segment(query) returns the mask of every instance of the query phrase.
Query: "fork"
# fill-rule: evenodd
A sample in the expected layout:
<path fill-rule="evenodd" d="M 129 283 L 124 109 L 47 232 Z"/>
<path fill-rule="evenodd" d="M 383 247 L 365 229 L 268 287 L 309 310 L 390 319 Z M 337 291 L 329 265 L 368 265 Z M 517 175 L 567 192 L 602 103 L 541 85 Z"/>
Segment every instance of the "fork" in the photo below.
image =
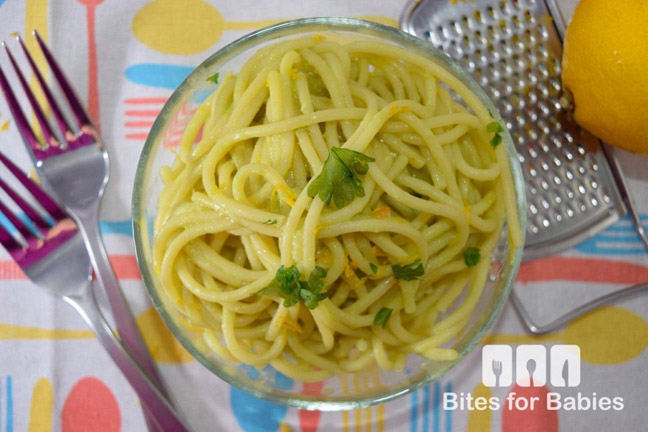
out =
<path fill-rule="evenodd" d="M 502 373 L 503 369 L 502 368 L 502 362 L 498 360 L 493 360 L 492 363 L 492 370 L 495 376 L 495 387 L 499 387 L 500 385 L 500 377 Z"/>
<path fill-rule="evenodd" d="M 29 279 L 38 286 L 61 298 L 75 309 L 94 332 L 100 342 L 128 380 L 160 430 L 182 431 L 188 429 L 169 403 L 123 346 L 106 323 L 93 295 L 90 259 L 76 222 L 48 195 L 11 162 L 4 154 L 0 153 L 0 161 L 43 208 L 45 216 L 37 211 L 0 177 L 0 187 L 19 209 L 23 210 L 30 223 L 25 223 L 14 214 L 4 202 L 0 201 L 0 211 L 16 229 L 16 236 L 8 228 L 0 224 L 0 242 Z"/>
<path fill-rule="evenodd" d="M 74 218 L 84 239 L 98 281 L 104 287 L 121 340 L 164 395 L 171 400 L 161 378 L 141 336 L 110 263 L 101 238 L 98 224 L 100 204 L 109 176 L 109 158 L 101 137 L 49 50 L 35 30 L 33 34 L 73 114 L 78 132 L 73 131 L 49 88 L 20 37 L 16 38 L 38 81 L 60 132 L 59 137 L 53 132 L 47 119 L 35 98 L 7 45 L 3 42 L 6 52 L 36 117 L 46 145 L 41 145 L 23 113 L 13 92 L 3 76 L 0 83 L 9 107 L 45 188 L 55 196 Z"/>

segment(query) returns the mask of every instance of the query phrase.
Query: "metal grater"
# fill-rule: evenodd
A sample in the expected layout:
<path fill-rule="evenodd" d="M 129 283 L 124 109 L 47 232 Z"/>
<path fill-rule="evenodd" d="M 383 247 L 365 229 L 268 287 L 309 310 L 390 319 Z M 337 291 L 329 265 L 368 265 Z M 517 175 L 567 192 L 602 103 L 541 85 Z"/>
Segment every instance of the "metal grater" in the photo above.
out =
<path fill-rule="evenodd" d="M 564 33 L 564 23 L 555 4 L 546 5 L 544 0 L 476 0 L 471 1 L 441 0 L 421 0 L 407 3 L 401 18 L 401 28 L 408 33 L 428 41 L 445 52 L 466 69 L 487 92 L 500 111 L 517 148 L 525 179 L 528 208 L 527 234 L 524 255 L 525 260 L 551 255 L 579 243 L 615 222 L 632 207 L 619 166 L 608 148 L 573 122 L 561 106 L 560 62 L 562 47 L 558 32 Z"/>

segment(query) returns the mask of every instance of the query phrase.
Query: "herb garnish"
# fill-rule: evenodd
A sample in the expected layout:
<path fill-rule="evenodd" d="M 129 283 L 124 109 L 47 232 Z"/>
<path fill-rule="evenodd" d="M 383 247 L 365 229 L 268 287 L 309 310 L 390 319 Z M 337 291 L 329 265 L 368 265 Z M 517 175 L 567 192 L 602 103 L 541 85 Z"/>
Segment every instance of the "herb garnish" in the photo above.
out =
<path fill-rule="evenodd" d="M 417 259 L 410 264 L 402 265 L 395 264 L 391 266 L 395 277 L 397 279 L 408 281 L 416 280 L 417 279 L 424 274 L 424 269 L 420 259 Z"/>
<path fill-rule="evenodd" d="M 324 284 L 322 280 L 326 275 L 328 271 L 318 266 L 312 271 L 307 281 L 299 280 L 300 274 L 299 269 L 295 266 L 288 267 L 282 266 L 276 272 L 275 279 L 267 286 L 260 290 L 257 294 L 278 296 L 284 299 L 284 307 L 291 307 L 301 301 L 310 309 L 316 308 L 319 302 L 329 296 L 328 292 L 321 293 Z"/>
<path fill-rule="evenodd" d="M 218 72 L 213 75 L 209 76 L 207 79 L 207 81 L 209 81 L 215 84 L 218 84 L 219 77 L 219 73 Z"/>
<path fill-rule="evenodd" d="M 468 247 L 464 252 L 463 254 L 465 263 L 468 267 L 472 267 L 474 266 L 479 262 L 480 258 L 480 252 L 479 248 L 473 247 Z"/>
<path fill-rule="evenodd" d="M 392 311 L 394 311 L 390 308 L 384 307 L 382 307 L 375 316 L 373 322 L 374 325 L 382 325 L 383 329 L 385 326 L 387 321 L 391 315 Z"/>
<path fill-rule="evenodd" d="M 262 222 L 262 224 L 269 225 L 274 225 L 278 223 L 277 219 L 269 219 L 264 222 Z"/>
<path fill-rule="evenodd" d="M 370 263 L 369 265 L 373 273 L 376 274 L 378 269 L 376 265 L 374 263 Z"/>
<path fill-rule="evenodd" d="M 502 139 L 501 132 L 505 131 L 499 122 L 494 121 L 488 124 L 486 129 L 488 133 L 494 133 L 494 134 L 490 141 L 490 145 L 494 148 L 501 143 Z"/>
<path fill-rule="evenodd" d="M 322 201 L 329 205 L 332 198 L 337 208 L 341 208 L 348 202 L 353 200 L 356 196 L 363 197 L 365 193 L 362 183 L 358 176 L 366 174 L 368 170 L 368 162 L 374 162 L 374 159 L 362 153 L 351 150 L 338 147 L 332 147 L 320 173 L 310 184 L 307 191 L 309 197 L 314 197 L 318 195 Z"/>

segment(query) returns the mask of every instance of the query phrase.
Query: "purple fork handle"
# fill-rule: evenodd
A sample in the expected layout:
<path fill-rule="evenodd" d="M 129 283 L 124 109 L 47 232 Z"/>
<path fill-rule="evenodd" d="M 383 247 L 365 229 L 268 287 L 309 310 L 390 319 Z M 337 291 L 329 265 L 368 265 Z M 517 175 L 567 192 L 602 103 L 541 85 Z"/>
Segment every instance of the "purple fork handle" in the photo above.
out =
<path fill-rule="evenodd" d="M 139 397 L 146 409 L 151 415 L 146 417 L 148 422 L 152 421 L 157 429 L 161 431 L 190 431 L 190 429 L 180 417 L 174 414 L 174 410 L 167 398 L 159 392 L 158 388 L 150 382 L 148 376 L 129 352 L 117 338 L 101 316 L 101 312 L 90 290 L 86 290 L 87 295 L 80 297 L 68 297 L 64 299 L 76 309 L 96 335 L 100 342 L 127 379 Z"/>

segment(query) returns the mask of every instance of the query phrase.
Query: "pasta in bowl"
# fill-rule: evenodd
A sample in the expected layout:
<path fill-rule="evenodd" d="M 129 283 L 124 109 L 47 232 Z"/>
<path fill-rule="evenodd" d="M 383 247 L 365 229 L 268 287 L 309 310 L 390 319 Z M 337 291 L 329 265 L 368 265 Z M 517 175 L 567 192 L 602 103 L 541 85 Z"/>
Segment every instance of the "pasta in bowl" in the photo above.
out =
<path fill-rule="evenodd" d="M 500 310 L 519 265 L 523 236 L 524 199 L 519 165 L 509 137 L 489 100 L 466 74 L 430 46 L 395 30 L 372 23 L 346 19 L 310 19 L 290 22 L 259 31 L 224 48 L 193 72 L 167 103 L 147 141 L 138 169 L 133 211 L 139 263 L 151 297 L 174 334 L 197 359 L 227 381 L 263 398 L 302 407 L 327 409 L 355 407 L 386 400 L 422 385 L 453 366 L 474 346 Z M 363 374 L 372 373 L 372 384 L 354 390 L 345 384 L 349 374 Z M 321 395 L 306 394 L 303 383 L 322 382 Z M 278 388 L 277 377 L 288 377 L 291 388 Z M 260 370 L 256 379 L 249 378 L 248 368 Z"/>

